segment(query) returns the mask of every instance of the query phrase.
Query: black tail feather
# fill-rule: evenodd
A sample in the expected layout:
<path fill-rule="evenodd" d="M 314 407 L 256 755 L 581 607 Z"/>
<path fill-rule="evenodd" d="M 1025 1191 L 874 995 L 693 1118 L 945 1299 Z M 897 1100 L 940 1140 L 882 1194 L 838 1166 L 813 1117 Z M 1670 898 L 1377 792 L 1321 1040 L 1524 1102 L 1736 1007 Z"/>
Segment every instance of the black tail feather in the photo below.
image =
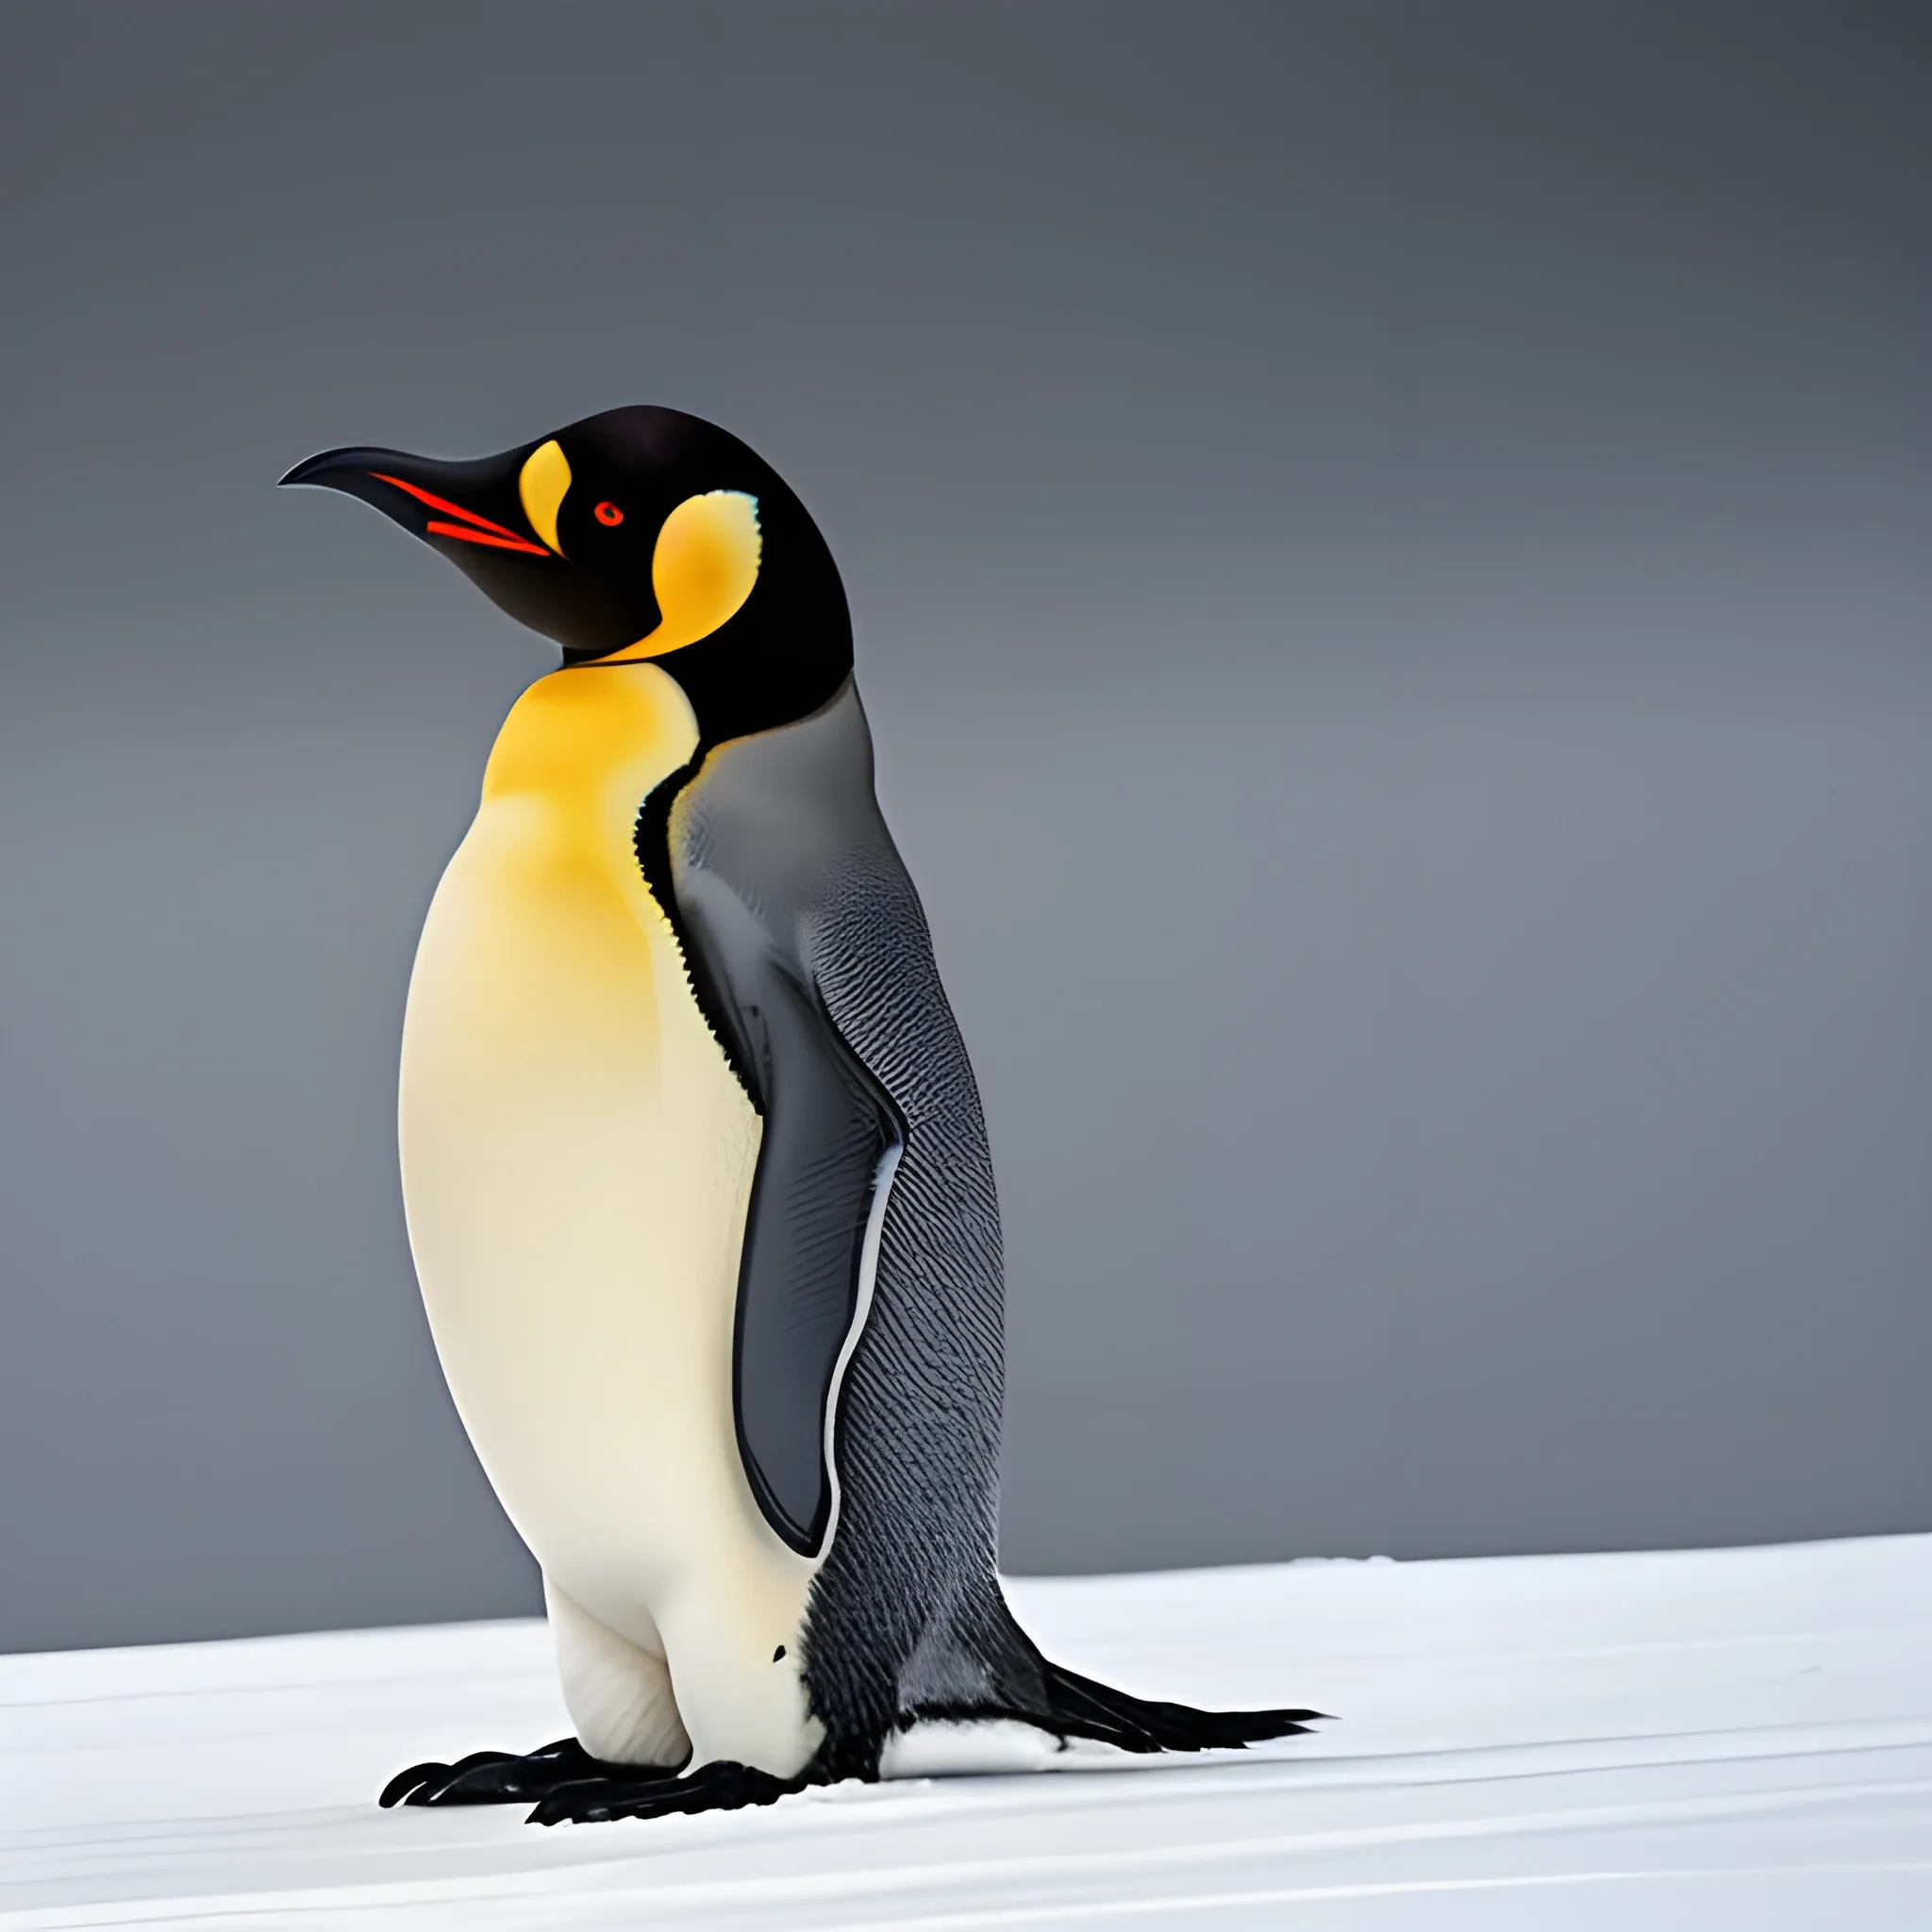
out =
<path fill-rule="evenodd" d="M 897 1720 L 902 1730 L 920 1721 L 962 1722 L 1014 1719 L 1069 1739 L 1093 1740 L 1137 1754 L 1239 1749 L 1257 1742 L 1303 1733 L 1325 1713 L 1301 1708 L 1208 1710 L 1177 1703 L 1142 1699 L 1046 1659 L 1012 1616 L 1000 1594 L 977 1605 L 961 1644 L 982 1672 L 983 1691 L 961 1701 L 920 1699 Z"/>
<path fill-rule="evenodd" d="M 921 1672 L 930 1688 L 897 1686 L 898 1709 L 887 1724 L 902 1733 L 923 1723 L 950 1724 L 1017 1722 L 1066 1740 L 1089 1740 L 1141 1755 L 1236 1750 L 1261 1741 L 1302 1734 L 1327 1714 L 1307 1708 L 1210 1710 L 1176 1703 L 1141 1698 L 1046 1659 L 1013 1616 L 995 1582 L 956 1607 L 945 1646 L 935 1644 Z M 813 1767 L 818 1778 L 875 1777 L 886 1731 L 870 1729 L 861 1717 L 844 1728 L 843 1750 L 835 1754 L 831 1737 Z"/>
<path fill-rule="evenodd" d="M 921 1722 L 1019 1721 L 1061 1736 L 1100 1741 L 1135 1754 L 1241 1749 L 1252 1743 L 1302 1733 L 1326 1714 L 1306 1708 L 1210 1710 L 1170 1702 L 1142 1699 L 1041 1659 L 1043 1700 L 1017 1697 L 1009 1703 L 991 1699 L 966 1704 L 923 1704 L 900 1717 L 901 1729 Z"/>
<path fill-rule="evenodd" d="M 1045 1660 L 1045 1687 L 1052 1708 L 1051 1725 L 1064 1736 L 1094 1739 L 1134 1753 L 1184 1752 L 1240 1748 L 1254 1742 L 1305 1732 L 1323 1713 L 1307 1709 L 1206 1710 L 1175 1703 L 1141 1699 Z"/>

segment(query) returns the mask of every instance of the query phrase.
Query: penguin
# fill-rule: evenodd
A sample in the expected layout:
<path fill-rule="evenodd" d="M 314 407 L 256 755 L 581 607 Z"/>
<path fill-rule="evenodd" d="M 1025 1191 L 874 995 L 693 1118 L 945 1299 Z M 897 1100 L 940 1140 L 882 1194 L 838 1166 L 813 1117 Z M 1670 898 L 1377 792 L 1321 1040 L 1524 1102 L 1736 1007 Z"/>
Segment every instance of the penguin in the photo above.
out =
<path fill-rule="evenodd" d="M 496 1496 L 539 1563 L 572 1739 L 411 1766 L 390 1782 L 382 1805 L 530 1804 L 534 1823 L 642 1817 L 768 1803 L 813 1783 L 1046 1763 L 1064 1752 L 1200 1752 L 1298 1733 L 1318 1714 L 1297 1709 L 1213 1712 L 1131 1696 L 1046 1660 L 1008 1611 L 996 1572 L 996 1467 L 1003 1393 L 1003 1257 L 994 1178 L 975 1078 L 938 974 L 922 904 L 880 813 L 841 573 L 797 494 L 741 440 L 691 414 L 644 406 L 610 409 L 491 458 L 441 461 L 369 446 L 325 451 L 280 479 L 358 497 L 442 554 L 501 609 L 561 646 L 562 661 L 516 699 L 488 757 L 476 817 L 437 886 L 417 951 L 404 1018 L 397 1119 L 408 1238 L 432 1334 L 453 1399 Z"/>

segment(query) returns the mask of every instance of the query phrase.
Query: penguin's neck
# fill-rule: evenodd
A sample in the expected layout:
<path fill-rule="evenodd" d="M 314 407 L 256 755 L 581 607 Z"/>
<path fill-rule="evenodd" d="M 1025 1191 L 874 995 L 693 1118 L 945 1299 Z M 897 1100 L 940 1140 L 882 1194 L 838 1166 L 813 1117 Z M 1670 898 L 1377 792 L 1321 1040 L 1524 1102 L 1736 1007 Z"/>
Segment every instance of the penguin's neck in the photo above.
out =
<path fill-rule="evenodd" d="M 651 662 L 557 672 L 531 684 L 512 708 L 495 741 L 484 775 L 480 819 L 517 820 L 560 862 L 589 861 L 604 870 L 616 863 L 626 874 L 636 869 L 631 841 L 640 804 L 657 785 L 689 761 L 698 743 L 698 725 L 691 705 L 677 682 Z"/>

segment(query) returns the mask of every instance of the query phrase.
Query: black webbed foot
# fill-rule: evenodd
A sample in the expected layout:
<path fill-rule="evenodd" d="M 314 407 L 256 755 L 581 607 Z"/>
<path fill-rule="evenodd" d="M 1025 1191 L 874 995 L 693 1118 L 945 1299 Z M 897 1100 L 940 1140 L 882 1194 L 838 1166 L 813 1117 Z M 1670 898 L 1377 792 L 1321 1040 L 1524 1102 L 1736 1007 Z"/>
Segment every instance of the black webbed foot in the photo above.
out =
<path fill-rule="evenodd" d="M 767 1805 L 805 1788 L 805 1777 L 785 1779 L 735 1761 L 722 1760 L 704 1765 L 687 1776 L 649 1774 L 637 1768 L 603 1767 L 618 1775 L 594 1776 L 558 1785 L 530 1813 L 528 1823 L 542 1824 L 604 1822 L 621 1818 L 645 1818 Z"/>
<path fill-rule="evenodd" d="M 617 1780 L 628 1783 L 674 1775 L 675 1768 L 608 1763 L 591 1757 L 575 1738 L 566 1738 L 525 1755 L 487 1751 L 473 1753 L 452 1763 L 428 1761 L 412 1766 L 393 1777 L 382 1790 L 378 1802 L 385 1809 L 400 1803 L 414 1806 L 450 1806 L 532 1802 L 544 1799 L 565 1783 Z"/>

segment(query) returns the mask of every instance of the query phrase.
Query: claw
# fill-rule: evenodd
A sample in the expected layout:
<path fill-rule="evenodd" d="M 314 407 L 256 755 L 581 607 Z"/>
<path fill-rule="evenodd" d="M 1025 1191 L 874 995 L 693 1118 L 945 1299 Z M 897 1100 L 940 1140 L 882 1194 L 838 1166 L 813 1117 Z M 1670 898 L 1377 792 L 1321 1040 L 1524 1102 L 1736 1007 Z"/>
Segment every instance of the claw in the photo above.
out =
<path fill-rule="evenodd" d="M 408 1798 L 410 1794 L 448 1774 L 451 1767 L 439 1761 L 429 1760 L 414 1765 L 396 1774 L 384 1786 L 377 1802 L 384 1808 L 390 1808 Z"/>
<path fill-rule="evenodd" d="M 525 1755 L 491 1751 L 473 1752 L 452 1763 L 426 1760 L 397 1774 L 384 1787 L 378 1801 L 385 1809 L 400 1803 L 420 1807 L 518 1803 L 545 1799 L 559 1787 L 575 1782 L 632 1784 L 675 1776 L 675 1767 L 607 1764 L 588 1755 L 576 1739 L 567 1737 Z"/>

